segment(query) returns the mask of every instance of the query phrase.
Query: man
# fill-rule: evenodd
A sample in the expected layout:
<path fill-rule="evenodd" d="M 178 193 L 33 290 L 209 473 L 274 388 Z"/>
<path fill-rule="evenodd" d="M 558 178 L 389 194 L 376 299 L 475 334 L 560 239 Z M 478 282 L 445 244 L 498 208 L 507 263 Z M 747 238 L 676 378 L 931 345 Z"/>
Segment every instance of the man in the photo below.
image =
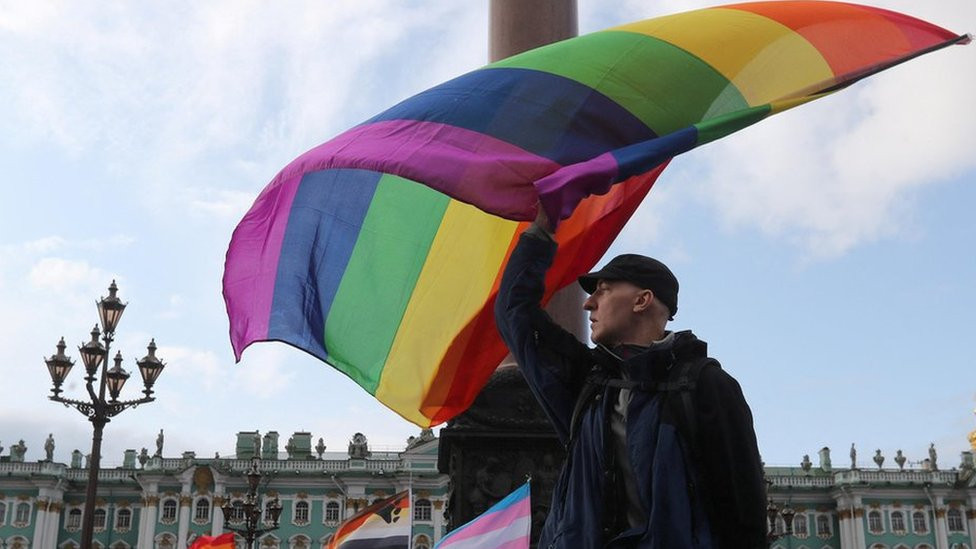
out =
<path fill-rule="evenodd" d="M 550 511 L 540 538 L 539 548 L 750 548 L 766 546 L 764 483 L 751 415 L 737 382 L 706 356 L 706 345 L 689 331 L 669 332 L 665 325 L 677 311 L 678 281 L 665 265 L 651 258 L 630 254 L 617 257 L 599 271 L 581 277 L 578 282 L 590 295 L 582 307 L 589 313 L 592 349 L 555 324 L 541 308 L 545 275 L 558 248 L 544 213 L 540 214 L 513 251 L 502 280 L 495 308 L 499 331 L 518 362 L 532 390 L 567 449 L 567 461 L 556 484 Z"/>

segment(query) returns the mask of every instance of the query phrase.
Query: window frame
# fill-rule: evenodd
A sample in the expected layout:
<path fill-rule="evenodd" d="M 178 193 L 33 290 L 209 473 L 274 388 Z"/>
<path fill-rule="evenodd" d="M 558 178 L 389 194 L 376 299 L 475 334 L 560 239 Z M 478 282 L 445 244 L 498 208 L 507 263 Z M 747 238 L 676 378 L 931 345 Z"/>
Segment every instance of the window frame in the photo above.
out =
<path fill-rule="evenodd" d="M 114 529 L 119 532 L 126 532 L 132 529 L 132 518 L 133 514 L 131 509 L 127 507 L 123 507 L 118 509 L 115 514 Z M 126 524 L 122 524 L 123 517 L 125 516 Z"/>
<path fill-rule="evenodd" d="M 894 510 L 890 512 L 889 518 L 891 527 L 891 531 L 897 534 L 903 534 L 907 532 L 905 517 L 905 513 L 900 510 Z M 900 527 L 895 525 L 896 515 L 900 523 Z"/>
<path fill-rule="evenodd" d="M 342 505 L 339 501 L 332 499 L 326 501 L 323 510 L 323 523 L 329 526 L 334 526 L 339 524 L 342 519 Z M 330 507 L 334 505 L 335 512 L 335 519 L 329 517 Z"/>
<path fill-rule="evenodd" d="M 912 521 L 912 531 L 916 534 L 927 534 L 929 533 L 927 513 L 921 510 L 916 510 L 911 513 Z M 917 529 L 920 524 L 922 529 Z M 921 522 L 918 521 L 920 517 Z"/>
<path fill-rule="evenodd" d="M 425 498 L 419 498 L 414 503 L 413 522 L 432 522 L 433 518 L 433 506 L 430 500 Z"/>
<path fill-rule="evenodd" d="M 868 512 L 868 531 L 872 534 L 880 534 L 884 532 L 884 518 L 883 514 L 880 510 L 874 509 Z M 877 519 L 877 527 L 876 529 L 872 523 L 872 519 Z"/>
<path fill-rule="evenodd" d="M 11 525 L 16 528 L 24 528 L 30 526 L 33 512 L 33 505 L 27 501 L 20 501 L 15 504 L 13 516 L 13 520 L 11 521 Z M 21 517 L 22 513 L 22 509 L 26 509 L 24 518 Z"/>
<path fill-rule="evenodd" d="M 201 525 L 208 524 L 212 519 L 213 511 L 213 507 L 208 497 L 197 497 L 193 503 L 193 516 L 192 521 L 194 524 Z M 205 505 L 206 515 L 205 517 L 201 517 L 201 510 Z"/>
<path fill-rule="evenodd" d="M 174 498 L 167 498 L 160 502 L 159 522 L 163 524 L 170 525 L 176 523 L 179 511 L 179 501 Z M 172 517 L 167 517 L 167 509 L 171 507 L 173 509 L 172 513 Z"/>
<path fill-rule="evenodd" d="M 307 500 L 303 499 L 299 499 L 294 502 L 292 512 L 292 524 L 300 526 L 304 526 L 309 524 L 309 519 L 311 512 L 311 506 Z M 300 505 L 304 510 L 304 518 L 299 517 Z"/>

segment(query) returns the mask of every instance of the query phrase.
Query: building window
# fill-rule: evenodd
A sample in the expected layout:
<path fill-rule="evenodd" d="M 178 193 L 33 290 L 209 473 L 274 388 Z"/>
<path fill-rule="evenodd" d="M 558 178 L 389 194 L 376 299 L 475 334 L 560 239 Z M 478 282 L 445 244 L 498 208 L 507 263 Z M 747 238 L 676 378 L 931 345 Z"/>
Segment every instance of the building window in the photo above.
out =
<path fill-rule="evenodd" d="M 163 502 L 160 521 L 165 524 L 171 524 L 176 522 L 178 504 L 175 499 L 168 499 Z"/>
<path fill-rule="evenodd" d="M 242 500 L 234 500 L 231 505 L 231 511 L 228 518 L 228 521 L 233 524 L 238 524 L 244 522 L 244 513 L 243 504 Z"/>
<path fill-rule="evenodd" d="M 338 502 L 333 501 L 329 501 L 325 507 L 325 522 L 329 524 L 335 524 L 339 522 L 340 516 L 340 507 Z"/>
<path fill-rule="evenodd" d="M 961 510 L 956 508 L 950 508 L 947 513 L 947 524 L 949 532 L 964 532 L 964 524 Z M 2 516 L 1 512 L 0 516 Z M 1 520 L 0 524 L 2 524 Z"/>
<path fill-rule="evenodd" d="M 3 526 L 5 523 L 6 511 L 7 507 L 5 502 L 0 502 L 0 526 Z"/>
<path fill-rule="evenodd" d="M 123 508 L 125 509 L 121 509 L 117 512 L 115 529 L 119 531 L 128 531 L 131 527 L 131 521 L 132 513 L 130 509 Z"/>
<path fill-rule="evenodd" d="M 414 520 L 416 521 L 431 521 L 431 502 L 426 499 L 419 499 L 415 501 Z"/>
<path fill-rule="evenodd" d="M 797 513 L 794 518 L 793 523 L 793 532 L 794 536 L 802 538 L 808 536 L 807 519 L 805 514 L 801 513 Z"/>
<path fill-rule="evenodd" d="M 174 535 L 166 533 L 158 537 L 157 538 L 156 545 L 157 549 L 171 549 L 176 546 L 176 540 Z"/>
<path fill-rule="evenodd" d="M 899 533 L 904 533 L 906 529 L 905 525 L 905 521 L 904 514 L 900 511 L 895 511 L 891 513 L 891 527 L 894 532 Z"/>
<path fill-rule="evenodd" d="M 29 503 L 22 502 L 17 505 L 15 509 L 15 515 L 13 523 L 14 527 L 23 527 L 29 525 L 30 519 L 31 507 Z"/>
<path fill-rule="evenodd" d="M 75 508 L 70 510 L 67 516 L 65 525 L 65 529 L 69 531 L 76 531 L 80 529 L 81 525 L 82 512 L 81 509 Z"/>
<path fill-rule="evenodd" d="M 201 498 L 196 501 L 194 515 L 194 522 L 201 524 L 209 522 L 210 518 L 210 502 L 205 498 Z"/>
<path fill-rule="evenodd" d="M 274 505 L 274 500 L 268 500 L 265 502 L 264 509 L 263 520 L 265 524 L 272 524 L 272 512 L 271 510 Z"/>
<path fill-rule="evenodd" d="M 883 532 L 883 525 L 882 516 L 879 511 L 870 511 L 868 515 L 868 527 L 870 532 L 876 534 Z"/>
<path fill-rule="evenodd" d="M 414 539 L 413 549 L 430 549 L 431 546 L 430 539 L 425 535 L 422 534 L 417 536 L 415 540 Z"/>
<path fill-rule="evenodd" d="M 105 509 L 95 509 L 93 516 L 94 517 L 93 524 L 94 529 L 98 531 L 104 531 L 106 526 L 107 513 Z"/>
<path fill-rule="evenodd" d="M 925 512 L 917 511 L 912 514 L 913 527 L 913 531 L 918 534 L 923 534 L 927 533 L 927 522 L 925 516 Z"/>
<path fill-rule="evenodd" d="M 289 549 L 309 549 L 311 545 L 311 539 L 303 535 L 298 535 L 293 537 L 289 541 Z"/>
<path fill-rule="evenodd" d="M 817 533 L 818 537 L 828 537 L 831 535 L 831 531 L 830 516 L 823 514 L 817 516 Z"/>
<path fill-rule="evenodd" d="M 294 523 L 298 525 L 307 525 L 309 522 L 309 505 L 307 501 L 299 501 L 295 504 L 294 511 Z"/>

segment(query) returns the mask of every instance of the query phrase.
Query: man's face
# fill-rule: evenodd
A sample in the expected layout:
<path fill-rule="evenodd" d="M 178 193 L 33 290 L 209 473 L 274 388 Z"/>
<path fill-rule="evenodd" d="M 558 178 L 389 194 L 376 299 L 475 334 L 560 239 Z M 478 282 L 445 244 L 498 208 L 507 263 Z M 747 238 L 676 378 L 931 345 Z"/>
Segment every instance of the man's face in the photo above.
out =
<path fill-rule="evenodd" d="M 629 343 L 626 339 L 635 326 L 634 320 L 635 308 L 642 292 L 646 292 L 630 282 L 600 279 L 594 291 L 586 300 L 583 305 L 583 309 L 589 312 L 591 339 L 594 343 L 601 344 L 610 347 L 623 343 Z"/>

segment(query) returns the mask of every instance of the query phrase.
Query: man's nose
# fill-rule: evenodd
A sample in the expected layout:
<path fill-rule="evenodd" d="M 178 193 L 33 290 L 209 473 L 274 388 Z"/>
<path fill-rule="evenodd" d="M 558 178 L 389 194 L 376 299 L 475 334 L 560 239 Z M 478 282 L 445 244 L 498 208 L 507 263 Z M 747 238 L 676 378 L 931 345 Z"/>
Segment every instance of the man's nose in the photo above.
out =
<path fill-rule="evenodd" d="M 595 309 L 595 304 L 591 295 L 587 297 L 583 304 L 583 309 L 589 311 L 587 310 L 591 310 Z"/>

